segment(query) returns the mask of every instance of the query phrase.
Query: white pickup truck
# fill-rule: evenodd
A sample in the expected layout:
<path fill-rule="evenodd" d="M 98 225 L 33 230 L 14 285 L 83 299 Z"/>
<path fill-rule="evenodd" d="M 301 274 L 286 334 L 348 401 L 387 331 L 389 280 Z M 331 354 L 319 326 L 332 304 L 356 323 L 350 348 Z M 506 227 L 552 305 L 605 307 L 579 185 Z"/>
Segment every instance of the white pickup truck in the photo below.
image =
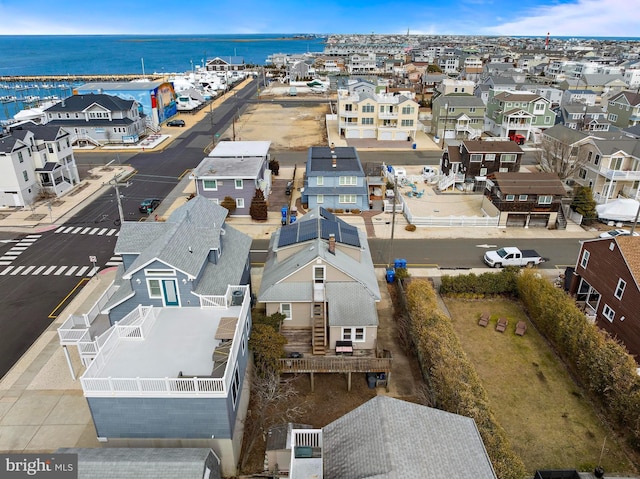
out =
<path fill-rule="evenodd" d="M 484 256 L 484 262 L 489 266 L 495 268 L 500 268 L 504 266 L 525 266 L 529 268 L 544 262 L 548 260 L 542 257 L 534 250 L 521 250 L 515 247 L 505 247 L 500 249 L 486 252 Z"/>

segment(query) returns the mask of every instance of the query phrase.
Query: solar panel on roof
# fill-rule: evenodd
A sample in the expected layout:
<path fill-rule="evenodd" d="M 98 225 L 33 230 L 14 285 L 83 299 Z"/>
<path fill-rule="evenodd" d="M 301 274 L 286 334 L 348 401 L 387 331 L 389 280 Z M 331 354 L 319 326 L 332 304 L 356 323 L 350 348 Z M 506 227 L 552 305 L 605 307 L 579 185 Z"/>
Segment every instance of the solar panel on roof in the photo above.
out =
<path fill-rule="evenodd" d="M 338 240 L 339 231 L 338 224 L 336 221 L 323 220 L 321 224 L 321 239 L 328 239 L 330 234 L 334 234 L 336 236 L 336 240 Z"/>
<path fill-rule="evenodd" d="M 320 210 L 320 214 L 322 217 L 332 221 L 334 221 L 337 219 L 335 215 L 329 212 L 329 211 L 322 207 L 320 207 L 319 212 Z"/>
<path fill-rule="evenodd" d="M 297 242 L 297 222 L 296 224 L 284 226 L 281 229 L 278 243 L 278 247 L 281 247 L 293 244 Z"/>
<path fill-rule="evenodd" d="M 298 241 L 302 242 L 317 238 L 318 236 L 317 225 L 317 221 L 308 221 L 304 222 L 298 223 Z"/>
<path fill-rule="evenodd" d="M 346 224 L 348 225 L 341 225 L 340 229 L 341 233 L 341 242 L 345 244 L 360 247 L 360 242 L 358 232 L 356 227 Z"/>

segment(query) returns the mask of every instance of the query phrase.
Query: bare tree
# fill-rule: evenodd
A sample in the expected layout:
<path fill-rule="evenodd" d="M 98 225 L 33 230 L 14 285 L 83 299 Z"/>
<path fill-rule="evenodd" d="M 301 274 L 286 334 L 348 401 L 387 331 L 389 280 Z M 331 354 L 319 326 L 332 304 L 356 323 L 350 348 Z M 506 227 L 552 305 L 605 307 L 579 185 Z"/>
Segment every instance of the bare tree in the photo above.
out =
<path fill-rule="evenodd" d="M 535 155 L 540 168 L 543 172 L 556 173 L 562 180 L 574 176 L 575 172 L 586 163 L 588 153 L 584 144 L 570 144 L 544 135 Z"/>
<path fill-rule="evenodd" d="M 293 383 L 295 378 L 283 380 L 277 371 L 271 370 L 258 375 L 254 369 L 251 376 L 251 402 L 245 421 L 244 439 L 246 444 L 241 462 L 241 470 L 246 467 L 247 462 L 258 443 L 265 440 L 268 430 L 274 425 L 296 421 L 308 411 L 308 404 L 298 401 L 298 392 Z"/>

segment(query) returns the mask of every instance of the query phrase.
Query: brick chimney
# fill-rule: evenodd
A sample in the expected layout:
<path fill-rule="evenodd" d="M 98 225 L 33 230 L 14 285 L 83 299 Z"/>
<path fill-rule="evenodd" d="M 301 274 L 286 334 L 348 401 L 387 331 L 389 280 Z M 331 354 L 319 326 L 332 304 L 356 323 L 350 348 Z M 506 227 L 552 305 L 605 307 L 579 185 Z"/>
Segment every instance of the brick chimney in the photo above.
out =
<path fill-rule="evenodd" d="M 336 255 L 335 254 L 335 244 L 336 246 L 335 234 L 330 234 L 329 237 L 329 244 L 328 249 L 329 253 Z"/>

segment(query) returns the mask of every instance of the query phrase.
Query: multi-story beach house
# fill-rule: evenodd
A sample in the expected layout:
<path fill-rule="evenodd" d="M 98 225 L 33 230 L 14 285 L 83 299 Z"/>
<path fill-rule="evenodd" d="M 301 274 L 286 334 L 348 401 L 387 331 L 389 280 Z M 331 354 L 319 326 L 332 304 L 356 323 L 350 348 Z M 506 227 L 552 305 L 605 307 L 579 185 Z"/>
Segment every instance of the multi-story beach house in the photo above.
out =
<path fill-rule="evenodd" d="M 145 116 L 141 114 L 138 102 L 134 100 L 124 100 L 120 97 L 103 94 L 78 94 L 69 97 L 45 110 L 45 125 L 63 127 L 71 134 L 70 140 L 73 145 L 91 144 L 97 146 L 101 146 L 105 144 L 117 144 L 136 143 L 145 132 Z"/>
<path fill-rule="evenodd" d="M 419 104 L 411 98 L 402 94 L 388 93 L 380 93 L 376 94 L 352 92 L 348 90 L 338 90 L 338 119 L 340 135 L 345 138 L 369 138 L 385 141 L 390 140 L 405 141 L 414 139 L 418 128 L 418 114 Z"/>
<path fill-rule="evenodd" d="M 523 92 L 497 91 L 491 90 L 489 94 L 487 105 L 485 129 L 500 137 L 507 137 L 513 134 L 519 134 L 524 136 L 526 141 L 534 140 L 533 135 L 554 126 L 556 114 L 550 109 L 550 101 L 532 92 Z"/>
<path fill-rule="evenodd" d="M 281 312 L 285 317 L 280 331 L 289 339 L 288 348 L 293 351 L 317 355 L 334 354 L 340 351 L 340 346 L 347 347 L 355 355 L 368 353 L 375 356 L 378 321 L 376 304 L 380 299 L 380 293 L 366 236 L 362 231 L 340 219 L 323 208 L 316 208 L 310 210 L 293 224 L 283 226 L 272 235 L 268 255 L 257 300 L 266 304 L 266 314 Z"/>
<path fill-rule="evenodd" d="M 115 447 L 171 447 L 175 445 L 212 448 L 221 459 L 223 475 L 235 475 L 242 440 L 241 425 L 249 399 L 244 380 L 248 361 L 248 338 L 251 328 L 249 273 L 250 237 L 225 224 L 227 210 L 202 197 L 195 197 L 174 211 L 165 222 L 124 222 L 114 251 L 124 258 L 114 282 L 96 305 L 96 314 L 69 317 L 58 330 L 61 344 L 77 346 L 86 369 L 80 380 L 88 403 L 99 440 Z"/>
<path fill-rule="evenodd" d="M 0 198 L 0 205 L 4 207 L 24 207 L 33 204 L 41 195 L 57 197 L 62 196 L 80 182 L 79 176 L 70 141 L 71 136 L 64 128 L 53 126 L 39 126 L 28 123 L 24 123 L 0 137 Z"/>
<path fill-rule="evenodd" d="M 225 198 L 230 197 L 235 201 L 235 210 L 230 212 L 230 216 L 248 216 L 251 202 L 258 188 L 263 192 L 265 199 L 268 199 L 272 184 L 271 172 L 268 168 L 270 157 L 269 150 L 271 141 L 242 141 L 228 142 L 224 141 L 219 143 L 211 152 L 190 174 L 190 178 L 194 180 L 196 188 L 196 194 L 207 198 L 216 203 L 220 204 Z"/>
<path fill-rule="evenodd" d="M 306 165 L 306 174 L 302 196 L 302 203 L 306 205 L 311 209 L 321 207 L 328 209 L 347 211 L 357 209 L 363 211 L 369 209 L 369 196 L 366 176 L 356 149 L 352 147 L 330 147 L 310 147 Z"/>
<path fill-rule="evenodd" d="M 432 134 L 440 140 L 442 145 L 446 139 L 476 139 L 480 137 L 483 131 L 484 123 L 484 118 L 486 109 L 485 105 L 479 97 L 469 94 L 452 94 L 448 95 L 442 95 L 432 100 L 432 115 L 431 130 Z"/>
<path fill-rule="evenodd" d="M 606 109 L 609 121 L 616 126 L 623 129 L 640 124 L 640 94 L 629 91 L 624 91 L 611 97 L 607 103 Z"/>

